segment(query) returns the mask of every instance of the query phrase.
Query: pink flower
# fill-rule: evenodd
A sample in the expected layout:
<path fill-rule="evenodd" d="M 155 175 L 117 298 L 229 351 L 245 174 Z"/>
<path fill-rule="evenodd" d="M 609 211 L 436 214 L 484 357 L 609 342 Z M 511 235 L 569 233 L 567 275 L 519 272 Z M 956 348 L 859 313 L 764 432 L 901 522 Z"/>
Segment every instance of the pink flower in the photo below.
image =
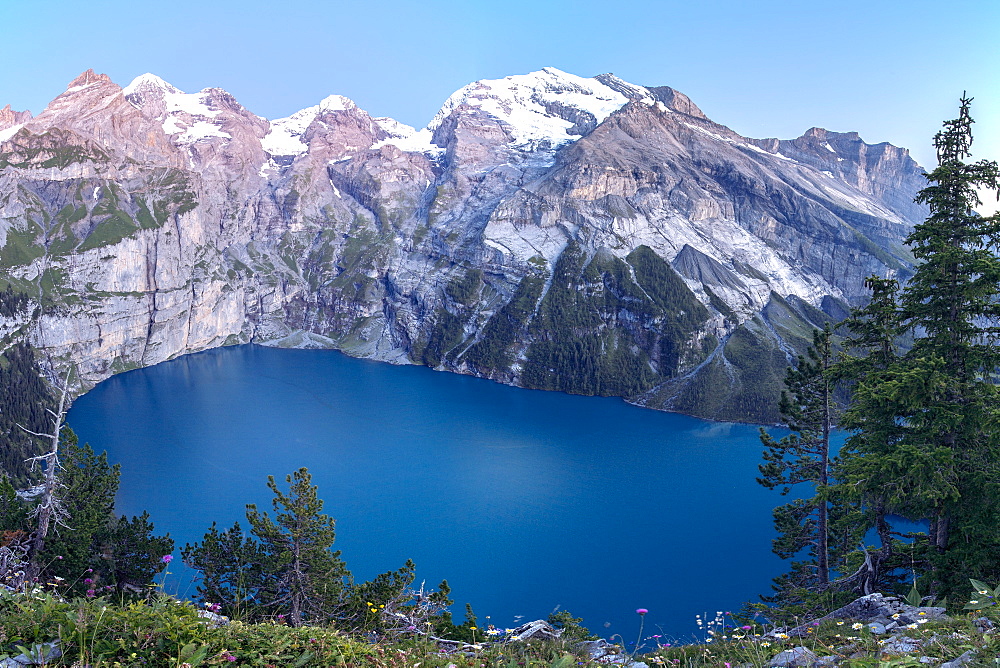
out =
<path fill-rule="evenodd" d="M 166 564 L 168 564 L 173 560 L 173 556 L 168 554 L 161 557 L 161 561 Z"/>
<path fill-rule="evenodd" d="M 93 579 L 91 578 L 87 578 L 83 580 L 85 584 L 91 584 L 93 583 Z"/>
<path fill-rule="evenodd" d="M 94 589 L 89 589 L 86 591 L 86 595 L 89 599 L 90 598 L 94 597 L 96 593 Z"/>
<path fill-rule="evenodd" d="M 741 626 L 740 628 L 745 631 L 748 631 L 752 629 L 752 627 L 748 625 L 743 625 L 745 626 Z"/>
<path fill-rule="evenodd" d="M 648 609 L 642 608 L 638 608 L 637 610 L 636 608 L 636 613 L 640 615 L 644 615 L 648 613 Z"/>

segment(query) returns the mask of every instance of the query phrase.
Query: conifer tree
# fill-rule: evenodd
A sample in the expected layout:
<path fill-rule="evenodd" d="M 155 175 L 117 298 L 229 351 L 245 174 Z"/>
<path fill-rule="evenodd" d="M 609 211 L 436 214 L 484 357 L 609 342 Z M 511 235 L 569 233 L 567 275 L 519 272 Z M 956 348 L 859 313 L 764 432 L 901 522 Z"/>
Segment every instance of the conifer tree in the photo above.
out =
<path fill-rule="evenodd" d="M 268 486 L 274 494 L 273 503 L 274 519 L 251 503 L 247 508 L 247 518 L 264 554 L 265 568 L 272 576 L 263 592 L 265 605 L 288 609 L 290 624 L 300 625 L 308 621 L 320 621 L 331 614 L 339 603 L 345 580 L 350 575 L 338 552 L 331 551 L 335 538 L 334 520 L 322 513 L 323 501 L 317 497 L 317 487 L 311 484 L 311 476 L 304 466 L 285 478 L 290 487 L 288 495 L 282 492 L 271 475 L 268 479 Z"/>
<path fill-rule="evenodd" d="M 865 594 L 884 589 L 891 583 L 893 567 L 891 561 L 899 542 L 893 538 L 888 514 L 906 514 L 910 485 L 895 466 L 885 464 L 904 454 L 902 448 L 906 427 L 900 405 L 887 390 L 898 382 L 900 318 L 897 300 L 899 285 L 895 279 L 872 276 L 864 283 L 873 293 L 867 306 L 853 310 L 850 317 L 842 323 L 848 334 L 843 341 L 844 351 L 837 364 L 835 373 L 838 379 L 852 384 L 851 403 L 840 418 L 839 425 L 850 433 L 840 452 L 836 473 L 838 480 L 836 495 L 841 503 L 856 504 L 858 512 L 855 516 L 861 530 L 875 529 L 880 541 L 879 549 L 872 554 L 866 552 L 852 573 L 845 573 L 837 583 L 838 587 Z"/>
<path fill-rule="evenodd" d="M 1000 329 L 1000 218 L 977 215 L 977 188 L 998 189 L 998 166 L 990 160 L 966 164 L 972 142 L 970 99 L 962 97 L 958 119 L 946 121 L 934 140 L 940 165 L 926 177 L 930 183 L 915 199 L 928 205 L 930 216 L 906 238 L 918 262 L 913 277 L 897 295 L 897 285 L 889 279 L 869 279 L 874 299 L 845 323 L 853 334 L 847 345 L 861 354 L 847 357 L 840 365 L 844 375 L 855 382 L 852 404 L 844 417 L 843 426 L 854 431 L 842 453 L 841 489 L 868 509 L 871 525 L 877 529 L 883 546 L 853 576 L 873 584 L 892 567 L 893 544 L 885 517 L 889 513 L 930 521 L 920 566 L 931 565 L 931 590 L 940 595 L 964 590 L 968 576 L 995 581 L 1000 575 L 1000 425 L 998 420 L 996 374 L 1000 359 L 997 339 Z M 905 352 L 896 351 L 895 340 L 900 335 L 912 337 L 912 346 Z"/>
<path fill-rule="evenodd" d="M 789 493 L 794 486 L 802 484 L 813 485 L 815 492 L 811 497 L 797 499 L 776 508 L 774 512 L 775 526 L 779 535 L 774 541 L 774 552 L 783 558 L 794 558 L 806 549 L 810 557 L 809 562 L 794 562 L 792 574 L 784 578 L 781 587 L 825 588 L 830 580 L 830 506 L 828 498 L 831 464 L 830 436 L 833 425 L 833 398 L 834 382 L 831 370 L 833 365 L 832 333 L 828 325 L 822 331 L 814 330 L 813 346 L 808 349 L 807 356 L 799 356 L 797 364 L 788 369 L 779 407 L 782 420 L 792 433 L 778 441 L 761 428 L 760 437 L 765 447 L 758 482 L 769 489 L 780 487 L 783 495 Z"/>
<path fill-rule="evenodd" d="M 937 590 L 950 590 L 966 577 L 996 577 L 1000 555 L 1000 441 L 998 437 L 996 369 L 1000 366 L 1000 349 L 996 345 L 1000 326 L 1000 216 L 983 217 L 974 210 L 980 203 L 976 188 L 998 189 L 998 167 L 995 161 L 964 162 L 971 154 L 973 120 L 969 114 L 970 99 L 962 96 L 958 119 L 948 120 L 934 138 L 939 164 L 927 177 L 931 184 L 917 195 L 917 201 L 928 205 L 931 215 L 906 239 L 919 263 L 901 298 L 901 316 L 906 326 L 918 335 L 903 361 L 908 402 L 906 410 L 907 446 L 921 455 L 911 476 L 917 484 L 916 499 L 930 519 L 929 540 Z M 928 475 L 935 484 L 926 485 Z"/>

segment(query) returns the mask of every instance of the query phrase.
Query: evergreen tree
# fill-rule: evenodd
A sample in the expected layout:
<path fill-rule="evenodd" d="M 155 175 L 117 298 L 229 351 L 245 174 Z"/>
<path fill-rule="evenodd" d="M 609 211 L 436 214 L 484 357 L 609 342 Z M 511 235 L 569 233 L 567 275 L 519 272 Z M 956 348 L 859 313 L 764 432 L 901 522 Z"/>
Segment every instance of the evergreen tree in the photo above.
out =
<path fill-rule="evenodd" d="M 155 536 L 147 513 L 129 520 L 114 513 L 114 503 L 119 484 L 120 466 L 109 464 L 106 453 L 96 454 L 89 444 L 78 445 L 76 435 L 68 428 L 63 428 L 60 494 L 66 513 L 65 523 L 53 527 L 38 558 L 44 578 L 61 577 L 74 594 L 83 595 L 89 590 L 101 587 L 112 587 L 122 594 L 145 596 L 155 576 L 164 566 L 161 557 L 172 552 L 174 544 L 170 536 Z"/>
<path fill-rule="evenodd" d="M 350 575 L 338 552 L 331 551 L 335 538 L 335 521 L 322 513 L 323 501 L 317 497 L 317 487 L 311 484 L 311 476 L 304 466 L 285 478 L 290 487 L 288 495 L 282 492 L 271 475 L 268 479 L 268 486 L 274 494 L 272 504 L 275 515 L 273 520 L 266 512 L 259 512 L 254 504 L 247 505 L 246 516 L 254 535 L 259 539 L 265 558 L 265 563 L 272 576 L 263 592 L 265 605 L 287 609 L 290 623 L 297 626 L 309 621 L 318 622 L 330 616 L 339 603 L 345 580 Z"/>
<path fill-rule="evenodd" d="M 200 543 L 186 545 L 181 552 L 186 564 L 202 572 L 203 578 L 198 590 L 207 602 L 220 604 L 229 613 L 258 618 L 267 612 L 286 615 L 290 624 L 320 623 L 333 617 L 342 603 L 345 585 L 351 576 L 338 552 L 331 549 L 335 539 L 335 521 L 322 512 L 323 503 L 307 469 L 303 467 L 285 478 L 290 487 L 287 494 L 280 490 L 273 476 L 268 477 L 268 486 L 274 494 L 272 501 L 274 518 L 251 503 L 245 508 L 251 536 L 245 536 L 238 522 L 230 529 L 220 532 L 214 524 Z"/>
<path fill-rule="evenodd" d="M 841 554 L 843 550 L 839 544 L 831 546 L 831 520 L 829 494 L 831 483 L 831 455 L 830 438 L 834 417 L 833 393 L 834 389 L 832 334 L 828 324 L 823 330 L 814 330 L 813 346 L 808 349 L 807 356 L 799 356 L 796 366 L 788 368 L 779 407 L 782 420 L 792 433 L 778 441 L 761 428 L 760 438 L 765 447 L 758 482 L 769 489 L 780 488 L 783 495 L 788 494 L 794 486 L 805 484 L 812 486 L 815 491 L 811 497 L 797 499 L 776 508 L 774 512 L 775 527 L 779 535 L 774 541 L 774 552 L 783 558 L 792 559 L 807 550 L 809 561 L 793 563 L 792 571 L 779 582 L 779 589 L 798 588 L 822 590 L 830 583 L 831 553 Z"/>
<path fill-rule="evenodd" d="M 197 588 L 198 595 L 207 603 L 220 606 L 223 614 L 240 618 L 254 619 L 264 613 L 264 592 L 270 587 L 269 580 L 274 578 L 266 566 L 266 556 L 259 543 L 251 537 L 245 535 L 241 525 L 237 522 L 230 528 L 220 532 L 214 522 L 200 543 L 186 545 L 181 552 L 184 562 L 190 567 L 201 572 L 201 581 Z"/>
<path fill-rule="evenodd" d="M 998 164 L 987 160 L 966 164 L 972 142 L 971 98 L 961 98 L 959 118 L 947 121 L 934 138 L 939 164 L 927 177 L 931 184 L 917 195 L 917 201 L 929 205 L 930 215 L 907 239 L 919 264 L 901 296 L 901 316 L 906 326 L 919 335 L 904 358 L 902 382 L 910 394 L 904 409 L 908 433 L 904 443 L 917 454 L 911 478 L 922 484 L 915 500 L 930 518 L 929 543 L 937 591 L 949 591 L 964 585 L 965 577 L 996 578 L 1000 561 L 1000 441 L 998 437 L 996 369 L 1000 363 L 1000 350 L 996 346 L 1000 308 L 1000 216 L 982 217 L 974 210 L 980 203 L 976 188 L 998 189 Z"/>

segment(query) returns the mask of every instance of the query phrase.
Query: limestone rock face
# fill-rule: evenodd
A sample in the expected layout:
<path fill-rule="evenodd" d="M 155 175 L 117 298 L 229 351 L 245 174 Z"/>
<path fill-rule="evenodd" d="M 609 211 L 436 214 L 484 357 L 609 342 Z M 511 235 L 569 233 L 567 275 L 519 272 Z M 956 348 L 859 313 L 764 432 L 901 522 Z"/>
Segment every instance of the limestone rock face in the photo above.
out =
<path fill-rule="evenodd" d="M 419 130 L 369 114 L 338 94 L 282 120 L 258 118 L 220 88 L 187 94 L 152 74 L 143 75 L 123 88 L 88 69 L 37 116 L 0 109 L 0 280 L 33 297 L 37 307 L 31 321 L 3 331 L 31 339 L 52 372 L 76 363 L 84 390 L 113 373 L 219 345 L 243 342 L 336 347 L 357 355 L 469 373 L 527 387 L 626 397 L 639 404 L 721 419 L 771 421 L 785 366 L 810 343 L 812 329 L 866 298 L 863 282 L 868 275 L 907 277 L 912 260 L 902 240 L 925 212 L 911 198 L 923 184 L 922 171 L 903 149 L 817 128 L 794 140 L 748 139 L 712 121 L 686 96 L 668 87 L 640 87 L 608 74 L 586 79 L 548 67 L 540 72 L 472 83 L 451 96 L 427 127 Z"/>

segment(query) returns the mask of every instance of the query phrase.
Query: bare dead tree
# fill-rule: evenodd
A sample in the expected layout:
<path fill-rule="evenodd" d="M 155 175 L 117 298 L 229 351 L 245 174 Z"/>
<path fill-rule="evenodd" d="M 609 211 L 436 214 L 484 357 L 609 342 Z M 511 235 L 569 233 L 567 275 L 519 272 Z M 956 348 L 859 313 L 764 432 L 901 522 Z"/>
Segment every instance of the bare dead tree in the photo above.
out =
<path fill-rule="evenodd" d="M 59 453 L 60 436 L 68 408 L 69 384 L 72 368 L 67 373 L 61 387 L 57 388 L 61 392 L 57 410 L 46 409 L 53 419 L 53 428 L 51 433 L 37 433 L 18 425 L 27 433 L 50 441 L 50 449 L 46 453 L 27 459 L 34 471 L 39 465 L 44 465 L 44 479 L 39 501 L 29 517 L 37 519 L 37 526 L 31 538 L 28 552 L 30 560 L 27 576 L 28 581 L 38 576 L 41 569 L 38 559 L 44 547 L 46 538 L 53 523 L 64 526 L 68 514 L 58 493 L 61 487 L 58 473 L 60 468 Z"/>

